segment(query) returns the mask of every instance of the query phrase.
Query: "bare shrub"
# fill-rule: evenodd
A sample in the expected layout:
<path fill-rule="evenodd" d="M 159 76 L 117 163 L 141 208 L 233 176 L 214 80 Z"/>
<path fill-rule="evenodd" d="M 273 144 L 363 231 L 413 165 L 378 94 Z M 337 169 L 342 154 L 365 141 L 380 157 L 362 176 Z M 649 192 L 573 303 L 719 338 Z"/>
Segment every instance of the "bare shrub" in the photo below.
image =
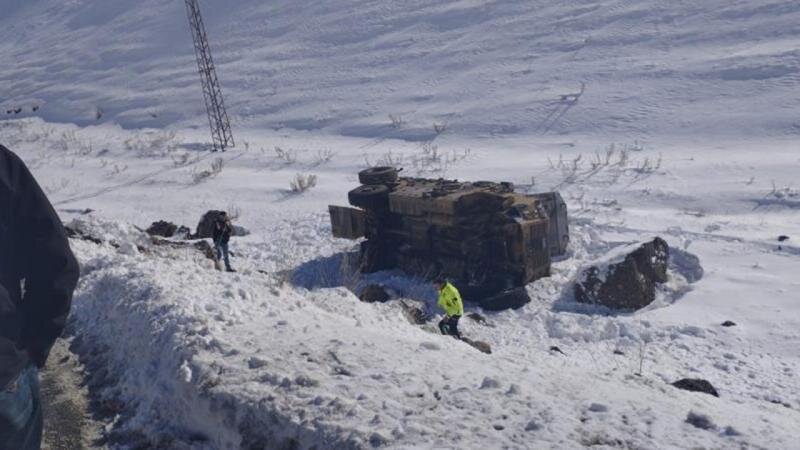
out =
<path fill-rule="evenodd" d="M 778 188 L 773 179 L 772 184 L 772 190 L 768 193 L 766 197 L 770 197 L 781 200 L 784 199 L 792 199 L 800 197 L 800 191 L 789 186 L 785 186 Z"/>
<path fill-rule="evenodd" d="M 226 212 L 228 217 L 232 222 L 237 220 L 242 216 L 242 212 L 240 207 L 238 205 L 234 204 L 230 204 L 227 208 Z"/>
<path fill-rule="evenodd" d="M 471 157 L 471 149 L 466 149 L 460 152 L 458 151 L 442 152 L 438 145 L 429 140 L 422 143 L 420 146 L 421 153 L 411 157 L 411 163 L 413 168 L 420 174 L 427 173 L 437 173 L 444 174 L 454 165 Z"/>
<path fill-rule="evenodd" d="M 286 165 L 294 165 L 297 161 L 297 150 L 286 150 L 279 146 L 274 147 L 275 158 L 279 161 Z"/>
<path fill-rule="evenodd" d="M 312 174 L 303 175 L 298 173 L 295 178 L 290 181 L 290 189 L 292 193 L 299 194 L 303 193 L 316 186 L 318 180 L 316 175 Z"/>
<path fill-rule="evenodd" d="M 631 169 L 638 175 L 648 175 L 652 174 L 656 172 L 661 168 L 662 160 L 662 156 L 663 155 L 659 154 L 658 158 L 651 160 L 648 156 L 643 160 L 637 164 L 637 166 Z"/>
<path fill-rule="evenodd" d="M 323 150 L 318 150 L 311 165 L 313 167 L 321 166 L 330 162 L 336 155 L 336 153 L 329 149 L 325 149 Z"/>
<path fill-rule="evenodd" d="M 433 129 L 436 135 L 440 135 L 446 131 L 448 127 L 448 123 L 447 122 L 443 122 L 439 123 L 434 121 L 433 125 Z"/>
<path fill-rule="evenodd" d="M 206 169 L 200 170 L 193 169 L 192 173 L 192 180 L 194 184 L 198 184 L 215 177 L 223 171 L 225 163 L 225 159 L 221 158 L 217 158 L 212 162 L 210 167 Z"/>
<path fill-rule="evenodd" d="M 389 117 L 392 128 L 397 129 L 399 129 L 403 127 L 406 123 L 406 122 L 402 116 L 400 115 L 389 114 L 388 118 Z"/>
<path fill-rule="evenodd" d="M 632 178 L 632 182 L 636 182 L 660 171 L 662 164 L 662 157 L 660 153 L 657 158 L 647 157 L 640 159 L 632 159 L 631 152 L 641 151 L 641 145 L 637 142 L 633 145 L 624 145 L 610 144 L 603 152 L 597 151 L 586 159 L 582 153 L 571 159 L 565 159 L 561 154 L 556 162 L 548 158 L 550 169 L 560 172 L 560 180 L 552 189 L 556 189 L 566 185 L 584 183 L 601 177 L 601 181 L 610 184 L 616 183 L 620 178 L 626 175 Z"/>
<path fill-rule="evenodd" d="M 199 159 L 199 154 L 192 158 L 190 153 L 185 152 L 170 156 L 174 167 L 182 167 L 187 165 L 191 163 L 197 162 Z"/>
<path fill-rule="evenodd" d="M 52 195 L 65 189 L 70 186 L 71 180 L 67 178 L 63 178 L 57 183 L 43 186 L 44 191 L 49 195 Z"/>
<path fill-rule="evenodd" d="M 162 157 L 167 155 L 174 151 L 177 147 L 176 138 L 177 133 L 175 131 L 163 130 L 148 130 L 146 131 L 140 131 L 136 133 L 131 137 L 125 140 L 124 145 L 126 150 L 134 152 L 143 157 Z"/>
<path fill-rule="evenodd" d="M 367 167 L 377 167 L 381 166 L 398 167 L 403 167 L 406 159 L 403 155 L 390 151 L 380 156 L 377 160 L 373 161 L 370 160 L 369 155 L 364 154 L 364 160 Z"/>

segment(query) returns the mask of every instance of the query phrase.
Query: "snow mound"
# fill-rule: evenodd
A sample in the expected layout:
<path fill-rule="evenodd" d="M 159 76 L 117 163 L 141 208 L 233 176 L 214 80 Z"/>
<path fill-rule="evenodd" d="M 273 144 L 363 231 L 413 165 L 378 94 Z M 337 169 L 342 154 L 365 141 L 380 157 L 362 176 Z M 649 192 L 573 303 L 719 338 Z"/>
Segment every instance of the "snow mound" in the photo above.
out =
<path fill-rule="evenodd" d="M 237 274 L 216 272 L 180 251 L 131 254 L 122 251 L 121 238 L 139 239 L 126 225 L 93 218 L 80 225 L 85 230 L 103 231 L 118 247 L 74 238 L 72 242 L 84 272 L 77 294 L 70 328 L 78 330 L 77 351 L 90 362 L 92 392 L 106 405 L 121 405 L 111 436 L 113 444 L 186 445 L 201 449 L 252 447 L 267 442 L 285 446 L 339 448 L 446 446 L 480 447 L 486 445 L 523 448 L 533 439 L 545 446 L 572 446 L 624 436 L 630 446 L 646 447 L 695 445 L 724 446 L 730 442 L 790 442 L 791 420 L 781 411 L 755 409 L 735 397 L 750 395 L 758 381 L 737 387 L 724 377 L 713 378 L 723 397 L 718 404 L 702 398 L 703 411 L 715 417 L 716 422 L 738 430 L 736 436 L 695 431 L 680 421 L 699 399 L 675 394 L 668 382 L 692 365 L 708 371 L 708 364 L 720 365 L 738 356 L 707 359 L 694 350 L 718 345 L 716 332 L 696 326 L 664 326 L 636 317 L 596 316 L 549 310 L 533 303 L 518 311 L 487 314 L 487 323 L 464 321 L 464 334 L 492 343 L 494 355 L 486 355 L 461 342 L 437 333 L 434 326 L 409 324 L 398 303 L 363 304 L 345 287 L 310 289 L 283 284 L 285 277 L 246 269 Z M 629 366 L 640 365 L 656 374 L 651 378 L 630 378 Z M 561 354 L 547 353 L 548 340 L 557 340 Z M 769 383 L 773 392 L 782 393 L 779 380 Z"/>

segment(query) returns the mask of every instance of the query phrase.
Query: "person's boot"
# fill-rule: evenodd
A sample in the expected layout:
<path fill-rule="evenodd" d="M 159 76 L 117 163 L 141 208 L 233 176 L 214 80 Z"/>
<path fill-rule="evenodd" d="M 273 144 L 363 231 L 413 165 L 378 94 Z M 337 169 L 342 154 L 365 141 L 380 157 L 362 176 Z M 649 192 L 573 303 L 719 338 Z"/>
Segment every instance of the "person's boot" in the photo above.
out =
<path fill-rule="evenodd" d="M 227 267 L 226 270 L 228 272 L 230 272 L 233 273 L 237 271 L 231 267 Z"/>

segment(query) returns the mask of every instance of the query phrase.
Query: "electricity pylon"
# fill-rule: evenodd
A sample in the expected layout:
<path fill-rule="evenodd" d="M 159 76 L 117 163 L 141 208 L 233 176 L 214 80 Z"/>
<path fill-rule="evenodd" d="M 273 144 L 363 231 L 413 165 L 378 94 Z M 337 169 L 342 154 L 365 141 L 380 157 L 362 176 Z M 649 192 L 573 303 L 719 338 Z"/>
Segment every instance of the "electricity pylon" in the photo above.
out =
<path fill-rule="evenodd" d="M 203 20 L 200 11 L 198 0 L 185 0 L 188 18 L 193 39 L 198 68 L 201 77 L 201 81 L 213 143 L 213 151 L 223 151 L 227 148 L 235 145 L 219 82 L 212 57 Z"/>

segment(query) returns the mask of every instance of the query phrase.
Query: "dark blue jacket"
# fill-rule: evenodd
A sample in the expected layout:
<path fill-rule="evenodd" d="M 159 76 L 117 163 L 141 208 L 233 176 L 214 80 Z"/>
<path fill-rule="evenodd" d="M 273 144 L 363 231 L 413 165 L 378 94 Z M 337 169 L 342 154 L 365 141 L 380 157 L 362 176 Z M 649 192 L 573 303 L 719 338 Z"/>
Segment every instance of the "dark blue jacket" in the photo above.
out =
<path fill-rule="evenodd" d="M 22 369 L 32 363 L 40 367 L 44 365 L 52 345 L 63 330 L 79 275 L 78 265 L 71 251 L 60 219 L 25 165 L 15 154 L 0 145 L 0 390 L 16 378 Z"/>

